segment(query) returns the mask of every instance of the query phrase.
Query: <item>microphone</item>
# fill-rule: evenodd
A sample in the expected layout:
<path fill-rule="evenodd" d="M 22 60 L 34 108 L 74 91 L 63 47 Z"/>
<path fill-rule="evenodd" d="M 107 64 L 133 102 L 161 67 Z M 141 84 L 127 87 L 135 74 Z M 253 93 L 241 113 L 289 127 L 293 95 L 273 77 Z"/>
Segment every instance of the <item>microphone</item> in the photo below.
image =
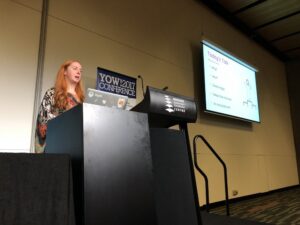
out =
<path fill-rule="evenodd" d="M 144 86 L 144 84 L 143 79 L 141 75 L 138 75 L 138 77 L 141 81 L 142 88 L 143 96 L 144 97 L 145 97 Z"/>
<path fill-rule="evenodd" d="M 166 91 L 168 88 L 168 86 L 164 86 L 166 87 L 162 88 L 163 91 Z"/>

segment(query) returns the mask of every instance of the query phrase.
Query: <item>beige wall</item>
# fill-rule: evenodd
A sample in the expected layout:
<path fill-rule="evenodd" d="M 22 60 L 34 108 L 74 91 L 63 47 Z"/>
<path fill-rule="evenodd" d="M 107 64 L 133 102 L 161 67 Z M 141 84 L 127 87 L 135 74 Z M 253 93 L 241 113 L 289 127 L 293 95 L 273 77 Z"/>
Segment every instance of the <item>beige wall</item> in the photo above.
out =
<path fill-rule="evenodd" d="M 200 113 L 197 123 L 189 125 L 189 130 L 191 138 L 196 134 L 202 133 L 220 154 L 228 165 L 230 198 L 232 190 L 238 190 L 240 196 L 262 192 L 298 184 L 298 180 L 288 98 L 287 91 L 284 64 L 278 60 L 206 8 L 196 1 L 192 0 L 163 1 L 157 0 L 150 1 L 92 0 L 50 0 L 43 84 L 43 92 L 53 85 L 55 75 L 59 66 L 65 59 L 74 58 L 79 59 L 83 65 L 86 85 L 90 87 L 94 86 L 97 66 L 133 76 L 143 75 L 145 84 L 156 87 L 163 87 L 167 85 L 171 91 L 201 99 L 198 81 L 201 75 L 200 52 L 200 40 L 204 36 L 256 67 L 259 71 L 257 78 L 262 123 L 249 125 L 242 122 L 215 116 L 211 116 Z M 211 156 L 199 143 L 199 162 L 210 178 L 210 197 L 212 202 L 224 200 L 223 185 L 223 174 L 221 168 Z M 204 204 L 204 187 L 203 180 L 197 173 L 197 180 L 200 202 Z M 32 13 L 38 14 L 35 1 L 30 2 L 23 0 L 24 8 L 29 7 Z M 138 101 L 141 101 L 141 91 L 138 86 Z M 21 77 L 16 71 L 14 76 Z"/>
<path fill-rule="evenodd" d="M 0 63 L 1 67 L 0 74 L 0 100 L 1 104 L 0 109 L 1 114 L 0 121 L 0 152 L 6 151 L 11 152 L 30 152 L 30 141 L 32 121 L 34 97 L 35 82 L 37 63 L 37 58 L 41 12 L 40 11 L 41 4 L 33 0 L 26 2 L 36 6 L 36 9 L 24 5 L 17 1 L 1 0 L 0 5 Z"/>

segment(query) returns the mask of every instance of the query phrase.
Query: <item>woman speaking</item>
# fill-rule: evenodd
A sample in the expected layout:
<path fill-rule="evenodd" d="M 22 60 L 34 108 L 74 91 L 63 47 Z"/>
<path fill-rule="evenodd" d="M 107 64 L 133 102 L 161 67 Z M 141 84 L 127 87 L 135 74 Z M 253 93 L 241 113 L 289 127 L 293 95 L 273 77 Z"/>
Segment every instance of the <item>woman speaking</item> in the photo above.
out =
<path fill-rule="evenodd" d="M 35 139 L 35 153 L 43 153 L 46 145 L 47 122 L 52 119 L 64 112 L 83 102 L 84 100 L 84 93 L 81 80 L 82 74 L 82 67 L 79 61 L 75 60 L 68 60 L 62 64 L 57 74 L 55 86 L 47 90 L 42 100 L 37 118 L 36 132 Z"/>

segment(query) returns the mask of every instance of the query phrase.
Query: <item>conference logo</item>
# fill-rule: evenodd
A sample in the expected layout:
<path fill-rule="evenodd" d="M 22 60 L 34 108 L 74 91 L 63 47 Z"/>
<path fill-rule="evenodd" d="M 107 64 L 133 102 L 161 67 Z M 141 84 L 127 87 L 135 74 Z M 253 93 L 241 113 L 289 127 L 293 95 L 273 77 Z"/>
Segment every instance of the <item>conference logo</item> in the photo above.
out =
<path fill-rule="evenodd" d="M 185 101 L 182 99 L 174 97 L 171 97 L 167 95 L 164 96 L 165 102 L 165 110 L 170 113 L 186 113 L 186 108 Z"/>
<path fill-rule="evenodd" d="M 167 107 L 164 109 L 170 113 L 174 112 L 174 106 L 173 106 L 171 98 L 167 95 L 164 96 L 165 100 L 165 106 Z"/>

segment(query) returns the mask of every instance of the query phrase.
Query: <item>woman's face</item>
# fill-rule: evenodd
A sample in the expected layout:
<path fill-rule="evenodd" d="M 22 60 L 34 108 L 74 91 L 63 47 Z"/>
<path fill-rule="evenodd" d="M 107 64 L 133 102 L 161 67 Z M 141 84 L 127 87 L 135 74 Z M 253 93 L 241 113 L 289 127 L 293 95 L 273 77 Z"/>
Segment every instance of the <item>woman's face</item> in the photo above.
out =
<path fill-rule="evenodd" d="M 80 63 L 78 62 L 74 62 L 70 64 L 65 71 L 64 74 L 67 80 L 71 83 L 76 83 L 77 85 L 81 79 L 82 67 Z"/>

